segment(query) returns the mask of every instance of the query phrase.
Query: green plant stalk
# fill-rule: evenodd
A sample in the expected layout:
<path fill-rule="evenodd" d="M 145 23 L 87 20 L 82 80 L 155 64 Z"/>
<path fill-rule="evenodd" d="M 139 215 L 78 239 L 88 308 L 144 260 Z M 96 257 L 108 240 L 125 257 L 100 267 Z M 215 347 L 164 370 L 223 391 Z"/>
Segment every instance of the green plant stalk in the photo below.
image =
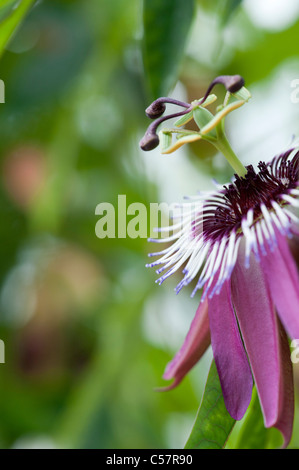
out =
<path fill-rule="evenodd" d="M 225 134 L 224 127 L 224 122 L 222 121 L 216 126 L 217 136 L 217 140 L 213 143 L 216 148 L 224 155 L 228 162 L 234 170 L 240 177 L 244 177 L 246 175 L 247 171 L 243 164 L 240 161 L 232 149 L 228 140 Z"/>

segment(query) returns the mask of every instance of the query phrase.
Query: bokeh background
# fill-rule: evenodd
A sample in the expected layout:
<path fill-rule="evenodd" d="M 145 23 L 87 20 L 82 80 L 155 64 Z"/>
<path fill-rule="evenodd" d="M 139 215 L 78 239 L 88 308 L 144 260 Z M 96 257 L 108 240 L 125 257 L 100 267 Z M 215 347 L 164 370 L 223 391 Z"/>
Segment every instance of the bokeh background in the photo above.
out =
<path fill-rule="evenodd" d="M 152 100 L 142 56 L 143 29 L 141 0 L 44 0 L 38 2 L 26 17 L 1 57 L 0 77 L 5 83 L 5 104 L 0 104 L 1 206 L 0 237 L 0 338 L 5 342 L 5 364 L 0 364 L 0 448 L 182 448 L 191 429 L 202 394 L 211 358 L 210 350 L 176 390 L 165 393 L 156 392 L 155 388 L 165 385 L 162 376 L 166 364 L 181 345 L 199 301 L 190 297 L 191 287 L 175 296 L 173 289 L 180 275 L 158 287 L 155 272 L 145 269 L 148 251 L 154 251 L 145 238 L 96 238 L 95 226 L 99 218 L 94 211 L 100 202 L 111 202 L 117 208 L 118 195 L 126 195 L 127 203 L 180 202 L 185 195 L 211 187 L 213 178 L 225 183 L 233 174 L 225 162 L 205 143 L 192 144 L 173 155 L 161 156 L 159 150 L 142 154 L 138 144 L 148 124 L 144 111 Z M 210 81 L 219 74 L 242 74 L 252 94 L 251 102 L 227 118 L 227 131 L 234 149 L 245 164 L 270 159 L 289 144 L 294 135 L 299 137 L 299 103 L 292 101 L 292 81 L 299 78 L 299 8 L 297 0 L 247 0 L 228 3 L 236 7 L 224 10 L 225 1 L 198 0 L 171 96 L 191 100 L 201 97 Z M 296 413 L 295 430 L 291 447 L 299 447 L 299 427 Z M 3 18 L 0 1 L 0 37 Z"/>

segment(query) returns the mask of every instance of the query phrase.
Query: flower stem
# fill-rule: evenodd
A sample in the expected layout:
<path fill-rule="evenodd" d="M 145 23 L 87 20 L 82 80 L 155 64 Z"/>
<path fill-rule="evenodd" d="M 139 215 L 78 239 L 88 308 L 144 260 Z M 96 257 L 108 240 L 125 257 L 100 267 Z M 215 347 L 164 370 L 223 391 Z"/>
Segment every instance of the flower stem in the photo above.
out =
<path fill-rule="evenodd" d="M 218 123 L 221 124 L 217 126 L 217 140 L 214 144 L 217 149 L 224 155 L 228 162 L 234 170 L 240 177 L 245 177 L 247 170 L 240 161 L 232 149 L 223 129 L 223 123 Z"/>

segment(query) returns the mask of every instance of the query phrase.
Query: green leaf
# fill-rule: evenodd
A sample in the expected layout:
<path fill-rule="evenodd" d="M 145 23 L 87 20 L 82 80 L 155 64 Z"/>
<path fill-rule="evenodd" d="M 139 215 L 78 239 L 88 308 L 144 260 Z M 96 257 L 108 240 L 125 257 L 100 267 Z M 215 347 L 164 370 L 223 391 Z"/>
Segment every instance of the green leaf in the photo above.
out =
<path fill-rule="evenodd" d="M 35 2 L 35 0 L 22 0 L 18 2 L 14 2 L 6 0 L 0 7 L 0 56 L 3 54 L 5 47 L 11 38 L 13 34 L 17 28 L 21 23 L 32 6 Z"/>
<path fill-rule="evenodd" d="M 12 13 L 13 8 L 18 2 L 18 0 L 2 0 L 0 8 L 0 22 L 1 22 L 8 16 Z"/>
<path fill-rule="evenodd" d="M 169 94 L 170 89 L 174 86 L 178 76 L 181 60 L 183 56 L 186 40 L 192 21 L 194 10 L 194 0 L 143 0 L 143 21 L 144 31 L 142 44 L 143 58 L 145 77 L 151 99 L 155 99 Z"/>
<path fill-rule="evenodd" d="M 224 448 L 229 435 L 233 428 L 235 421 L 228 413 L 225 406 L 220 383 L 215 363 L 213 360 L 209 373 L 201 404 L 198 411 L 195 423 L 185 447 L 187 449 L 215 449 Z"/>
<path fill-rule="evenodd" d="M 224 0 L 224 2 L 222 2 L 222 8 L 223 8 L 221 17 L 221 21 L 222 25 L 226 25 L 239 6 L 241 5 L 242 1 L 243 0 Z"/>

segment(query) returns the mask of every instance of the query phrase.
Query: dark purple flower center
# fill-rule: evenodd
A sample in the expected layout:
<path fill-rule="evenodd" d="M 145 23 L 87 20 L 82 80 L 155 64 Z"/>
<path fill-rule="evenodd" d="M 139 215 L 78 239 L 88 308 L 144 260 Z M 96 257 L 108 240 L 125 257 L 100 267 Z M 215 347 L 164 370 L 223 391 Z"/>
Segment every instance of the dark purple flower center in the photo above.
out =
<path fill-rule="evenodd" d="M 229 234 L 233 230 L 238 231 L 241 227 L 242 221 L 250 209 L 252 209 L 254 220 L 262 216 L 261 206 L 264 204 L 267 209 L 271 210 L 273 201 L 285 204 L 280 197 L 286 195 L 291 190 L 297 188 L 299 173 L 299 150 L 289 161 L 288 158 L 293 150 L 292 148 L 283 154 L 275 158 L 269 163 L 260 162 L 258 165 L 259 172 L 255 171 L 252 165 L 246 166 L 247 172 L 244 177 L 235 176 L 235 181 L 224 188 L 219 194 L 221 196 L 218 203 L 214 201 L 207 201 L 208 209 L 204 209 L 203 232 L 205 239 L 216 241 L 224 236 Z"/>

